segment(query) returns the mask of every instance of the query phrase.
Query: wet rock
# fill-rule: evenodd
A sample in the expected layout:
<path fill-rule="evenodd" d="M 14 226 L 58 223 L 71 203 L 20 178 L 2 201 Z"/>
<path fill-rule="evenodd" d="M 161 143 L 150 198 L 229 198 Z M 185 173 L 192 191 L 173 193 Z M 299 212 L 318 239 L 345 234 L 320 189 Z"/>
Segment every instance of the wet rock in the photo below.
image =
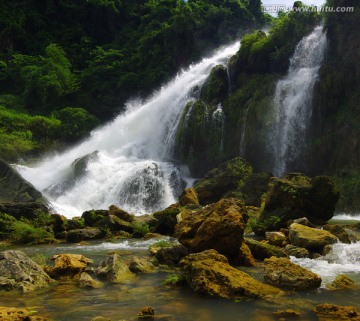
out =
<path fill-rule="evenodd" d="M 347 276 L 343 274 L 341 274 L 336 277 L 336 278 L 327 288 L 331 290 L 337 290 L 344 289 L 353 288 L 355 284 L 355 282 Z"/>
<path fill-rule="evenodd" d="M 153 319 L 155 314 L 155 310 L 151 307 L 149 306 L 145 306 L 147 307 L 142 308 L 139 314 L 138 315 L 138 319 L 144 320 L 149 319 Z"/>
<path fill-rule="evenodd" d="M 155 267 L 154 266 L 150 261 L 144 258 L 139 258 L 141 257 L 134 256 L 131 260 L 129 264 L 129 270 L 134 273 L 148 273 L 153 272 Z"/>
<path fill-rule="evenodd" d="M 286 320 L 291 319 L 296 319 L 300 318 L 301 314 L 297 311 L 290 309 L 286 309 L 288 310 L 283 310 L 275 311 L 273 314 L 275 317 Z"/>
<path fill-rule="evenodd" d="M 320 286 L 322 281 L 320 276 L 290 261 L 289 259 L 272 257 L 264 260 L 264 277 L 265 281 L 277 286 L 297 290 L 304 290 L 316 288 Z"/>
<path fill-rule="evenodd" d="M 278 230 L 282 227 L 286 226 L 287 222 L 298 218 L 307 217 L 313 223 L 324 223 L 333 217 L 335 206 L 339 198 L 339 194 L 330 178 L 325 176 L 319 176 L 311 178 L 299 173 L 287 174 L 284 178 L 273 177 L 271 180 L 265 201 L 263 210 L 259 217 L 259 224 L 254 232 L 258 234 L 264 234 L 265 231 L 274 230 Z"/>
<path fill-rule="evenodd" d="M 22 293 L 28 293 L 44 287 L 47 287 L 51 281 L 50 277 L 46 274 L 40 266 L 34 262 L 22 252 L 18 251 L 10 250 L 6 251 L 0 252 L 0 290 L 5 290 L 7 291 L 16 289 Z"/>
<path fill-rule="evenodd" d="M 96 270 L 97 277 L 106 278 L 108 282 L 119 283 L 127 282 L 134 279 L 135 275 L 131 272 L 126 264 L 119 255 L 113 254 L 101 263 Z"/>
<path fill-rule="evenodd" d="M 204 101 L 209 104 L 217 104 L 224 100 L 227 96 L 229 91 L 229 85 L 227 69 L 222 65 L 218 65 L 213 67 L 208 78 L 205 82 L 201 89 L 200 95 L 200 99 Z"/>
<path fill-rule="evenodd" d="M 359 313 L 354 307 L 350 306 L 340 306 L 332 304 L 319 304 L 321 305 L 317 305 L 314 311 L 317 315 L 319 321 L 332 321 L 330 320 L 338 321 L 342 320 L 343 321 L 360 321 L 360 315 Z"/>
<path fill-rule="evenodd" d="M 270 245 L 278 246 L 282 246 L 286 241 L 286 237 L 284 233 L 280 232 L 265 232 L 265 236 L 267 241 Z"/>
<path fill-rule="evenodd" d="M 180 213 L 180 210 L 177 205 L 172 205 L 162 211 L 160 211 L 153 213 L 153 217 L 154 219 L 149 222 L 149 225 L 151 232 L 159 233 L 163 235 L 173 235 L 174 233 L 175 225 L 177 224 L 177 220 L 176 216 Z"/>
<path fill-rule="evenodd" d="M 100 316 L 98 316 L 92 319 L 90 320 L 93 321 L 112 321 L 112 319 Z"/>
<path fill-rule="evenodd" d="M 179 223 L 176 226 L 176 232 L 175 234 L 178 238 L 179 242 L 193 252 L 198 252 L 209 249 L 214 249 L 230 258 L 236 258 L 239 250 L 243 241 L 243 236 L 246 223 L 248 218 L 246 208 L 241 200 L 235 199 L 223 199 L 218 202 L 210 205 L 195 213 L 187 216 Z"/>
<path fill-rule="evenodd" d="M 56 238 L 61 238 L 59 237 L 64 235 L 65 234 L 61 234 L 66 231 L 66 224 L 67 220 L 65 216 L 58 214 L 52 214 L 51 217 L 54 234 Z"/>
<path fill-rule="evenodd" d="M 357 232 L 353 230 L 340 225 L 336 225 L 328 224 L 323 227 L 323 229 L 327 231 L 334 235 L 338 238 L 340 242 L 349 244 L 355 242 L 360 241 L 360 233 Z"/>
<path fill-rule="evenodd" d="M 245 238 L 244 241 L 249 247 L 251 251 L 251 252 L 256 259 L 262 260 L 266 258 L 269 258 L 273 256 L 278 257 L 286 257 L 288 256 L 283 249 L 280 248 L 276 246 L 268 244 L 269 243 L 259 241 L 249 238 Z"/>
<path fill-rule="evenodd" d="M 155 257 L 157 259 L 160 264 L 165 264 L 171 266 L 175 266 L 179 263 L 182 258 L 189 254 L 187 248 L 182 245 L 174 245 L 176 246 L 169 247 L 165 247 L 161 248 L 156 252 Z"/>
<path fill-rule="evenodd" d="M 310 253 L 307 249 L 290 244 L 287 244 L 284 250 L 287 255 L 296 257 L 297 258 L 306 258 L 310 257 Z"/>
<path fill-rule="evenodd" d="M 0 320 L 5 321 L 52 321 L 52 319 L 48 318 L 44 318 L 39 316 L 33 315 L 33 311 L 30 311 L 24 308 L 23 308 L 22 308 L 0 307 Z"/>
<path fill-rule="evenodd" d="M 276 299 L 276 297 L 284 295 L 284 292 L 274 287 L 262 283 L 254 279 L 247 274 L 229 265 L 226 257 L 213 250 L 207 250 L 200 253 L 191 254 L 187 256 L 180 261 L 180 265 L 184 273 L 185 280 L 194 291 L 200 294 L 204 294 L 217 297 L 236 299 L 262 299 L 271 301 Z"/>
<path fill-rule="evenodd" d="M 103 231 L 97 228 L 86 228 L 84 229 L 77 229 L 69 231 L 66 235 L 66 241 L 72 243 L 77 243 L 82 241 L 89 240 L 101 239 L 104 235 Z"/>
<path fill-rule="evenodd" d="M 76 254 L 61 254 L 51 257 L 54 262 L 54 266 L 48 266 L 44 267 L 45 272 L 53 278 L 56 279 L 79 279 L 81 275 L 85 270 L 93 261 L 89 259 L 82 255 Z"/>
<path fill-rule="evenodd" d="M 111 215 L 115 216 L 124 221 L 129 222 L 133 222 L 135 218 L 134 219 L 134 215 L 129 214 L 129 213 L 122 209 L 114 205 L 111 205 L 109 208 L 109 215 Z"/>
<path fill-rule="evenodd" d="M 297 246 L 306 248 L 311 251 L 318 251 L 321 253 L 324 247 L 325 246 L 337 242 L 337 237 L 333 235 L 329 232 L 324 230 L 316 229 L 299 224 L 295 223 L 290 225 L 289 232 L 289 239 L 291 243 Z"/>
<path fill-rule="evenodd" d="M 182 193 L 179 198 L 179 203 L 181 206 L 192 205 L 199 205 L 198 195 L 197 194 L 194 188 L 186 188 Z"/>
<path fill-rule="evenodd" d="M 235 190 L 241 182 L 245 181 L 252 171 L 252 167 L 241 158 L 235 158 L 223 164 L 207 173 L 204 178 L 195 184 L 195 189 L 198 195 L 199 200 L 200 204 L 204 205 L 216 202 L 220 200 L 222 196 L 231 191 Z"/>
<path fill-rule="evenodd" d="M 71 163 L 73 177 L 71 178 L 74 180 L 82 178 L 86 173 L 87 167 L 90 162 L 97 161 L 98 159 L 98 151 L 93 152 L 79 158 L 75 159 L 72 164 Z"/>

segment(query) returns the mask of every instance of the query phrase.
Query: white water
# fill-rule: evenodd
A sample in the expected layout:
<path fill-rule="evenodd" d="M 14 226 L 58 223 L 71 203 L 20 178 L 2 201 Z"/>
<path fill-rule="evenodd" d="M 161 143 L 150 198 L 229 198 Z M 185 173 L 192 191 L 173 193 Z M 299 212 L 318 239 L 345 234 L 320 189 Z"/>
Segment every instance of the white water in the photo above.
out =
<path fill-rule="evenodd" d="M 188 101 L 195 98 L 195 89 L 204 83 L 212 67 L 221 63 L 225 63 L 239 48 L 239 41 L 218 51 L 212 57 L 204 59 L 199 63 L 182 72 L 173 80 L 156 93 L 146 103 L 136 102 L 128 102 L 127 111 L 102 128 L 94 131 L 89 139 L 62 154 L 48 157 L 31 167 L 16 166 L 22 176 L 33 184 L 37 189 L 41 190 L 51 203 L 55 211 L 68 217 L 79 216 L 84 210 L 107 208 L 113 203 L 135 214 L 143 214 L 164 208 L 174 202 L 184 177 L 183 170 L 170 162 L 172 155 L 175 132 L 184 107 Z M 98 150 L 98 154 L 89 160 L 82 177 L 74 177 L 72 163 L 77 159 Z"/>
<path fill-rule="evenodd" d="M 283 79 L 278 81 L 276 88 L 274 99 L 274 108 L 275 120 L 269 133 L 269 138 L 274 157 L 273 175 L 282 176 L 288 169 L 288 164 L 297 160 L 300 154 L 306 147 L 307 140 L 306 139 L 307 129 L 311 118 L 312 110 L 312 95 L 315 82 L 318 80 L 318 72 L 325 54 L 327 43 L 326 33 L 320 25 L 310 34 L 302 39 L 297 46 L 295 51 L 290 61 L 290 66 L 287 76 Z"/>
<path fill-rule="evenodd" d="M 349 244 L 337 243 L 332 246 L 332 250 L 326 255 L 317 259 L 303 259 L 291 257 L 293 262 L 318 274 L 322 277 L 322 288 L 329 284 L 340 274 L 344 274 L 357 281 L 359 280 L 360 272 L 360 242 Z"/>

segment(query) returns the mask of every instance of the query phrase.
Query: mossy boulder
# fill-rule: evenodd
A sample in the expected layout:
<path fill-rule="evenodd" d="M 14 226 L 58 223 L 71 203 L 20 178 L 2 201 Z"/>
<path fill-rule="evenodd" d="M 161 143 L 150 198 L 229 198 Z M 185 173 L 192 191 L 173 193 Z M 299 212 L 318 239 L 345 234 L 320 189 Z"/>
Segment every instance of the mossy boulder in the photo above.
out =
<path fill-rule="evenodd" d="M 2 307 L 0 307 L 0 320 L 5 321 L 53 321 L 53 319 L 47 317 L 43 317 L 36 315 L 34 315 L 34 311 L 24 308 Z"/>
<path fill-rule="evenodd" d="M 175 234 L 178 238 L 179 242 L 189 249 L 192 252 L 198 252 L 210 249 L 214 249 L 226 256 L 233 259 L 237 257 L 240 248 L 243 241 L 244 230 L 248 218 L 246 208 L 241 200 L 235 199 L 223 199 L 215 203 L 210 205 L 197 212 L 185 216 L 176 226 Z"/>
<path fill-rule="evenodd" d="M 135 219 L 134 215 L 129 214 L 129 213 L 122 209 L 114 205 L 111 205 L 109 208 L 109 215 L 111 215 L 115 216 L 124 221 L 129 222 L 133 222 Z"/>
<path fill-rule="evenodd" d="M 211 249 L 199 253 L 191 254 L 183 258 L 180 262 L 184 275 L 186 281 L 193 291 L 197 293 L 211 296 L 218 297 L 242 300 L 257 299 L 261 299 L 271 301 L 275 301 L 277 297 L 283 296 L 284 292 L 274 287 L 262 283 L 254 279 L 249 275 L 231 266 L 225 256 L 221 255 L 215 250 Z"/>
<path fill-rule="evenodd" d="M 89 240 L 101 239 L 105 235 L 104 232 L 97 228 L 86 228 L 84 229 L 77 229 L 69 231 L 66 235 L 66 241 L 72 243 L 77 243 L 82 241 Z"/>
<path fill-rule="evenodd" d="M 152 219 L 148 222 L 151 232 L 157 233 L 165 235 L 173 235 L 174 233 L 175 226 L 177 223 L 177 216 L 181 211 L 181 210 L 178 205 L 172 205 L 170 206 L 164 210 L 153 213 L 153 219 Z"/>
<path fill-rule="evenodd" d="M 223 155 L 222 144 L 224 124 L 224 115 L 221 106 L 206 103 L 202 100 L 189 102 L 185 107 L 176 132 L 175 150 L 175 156 L 184 164 L 188 166 L 193 177 L 202 177 L 205 173 L 218 164 L 223 160 Z"/>
<path fill-rule="evenodd" d="M 179 203 L 181 206 L 192 205 L 199 205 L 199 202 L 197 193 L 194 188 L 185 188 L 179 198 Z"/>
<path fill-rule="evenodd" d="M 81 275 L 85 270 L 92 262 L 92 260 L 85 257 L 85 256 L 78 254 L 60 254 L 52 257 L 52 261 L 54 261 L 54 266 L 47 266 L 44 268 L 45 272 L 53 278 L 58 280 L 73 279 L 79 279 Z"/>
<path fill-rule="evenodd" d="M 130 281 L 135 278 L 135 274 L 132 273 L 125 262 L 118 254 L 112 254 L 107 259 L 100 263 L 100 264 L 96 270 L 96 275 L 101 278 L 105 278 L 108 281 L 114 283 L 125 283 Z"/>
<path fill-rule="evenodd" d="M 327 245 L 332 244 L 337 242 L 337 237 L 327 231 L 313 228 L 299 224 L 295 223 L 290 225 L 289 232 L 289 239 L 291 243 L 299 247 L 303 247 L 311 251 L 322 253 L 323 248 Z"/>
<path fill-rule="evenodd" d="M 208 78 L 201 89 L 200 95 L 200 99 L 209 104 L 217 104 L 225 100 L 229 92 L 229 82 L 227 69 L 222 65 L 218 65 L 213 67 Z"/>
<path fill-rule="evenodd" d="M 305 248 L 296 246 L 292 244 L 287 244 L 284 250 L 287 255 L 296 257 L 297 258 L 309 258 L 310 256 L 310 252 L 306 249 Z"/>
<path fill-rule="evenodd" d="M 129 270 L 134 273 L 148 273 L 153 272 L 155 268 L 154 266 L 148 259 L 135 256 L 133 257 L 132 257 L 129 263 Z"/>
<path fill-rule="evenodd" d="M 32 292 L 41 288 L 49 286 L 51 280 L 49 276 L 44 272 L 42 268 L 21 251 L 8 250 L 6 251 L 0 252 L 0 290 L 10 291 L 11 290 L 17 290 L 22 293 L 27 293 Z"/>
<path fill-rule="evenodd" d="M 213 203 L 217 201 L 222 198 L 225 194 L 237 189 L 238 187 L 243 185 L 246 180 L 252 172 L 252 168 L 244 159 L 240 158 L 235 158 L 222 164 L 218 167 L 212 170 L 205 175 L 205 177 L 197 182 L 194 187 L 198 195 L 199 200 L 202 205 Z"/>
<path fill-rule="evenodd" d="M 188 250 L 185 246 L 181 245 L 173 245 L 175 246 L 167 247 L 163 247 L 158 250 L 155 255 L 155 257 L 160 264 L 165 264 L 171 266 L 177 266 L 181 259 L 189 254 Z"/>
<path fill-rule="evenodd" d="M 271 284 L 279 287 L 283 287 L 288 289 L 301 290 L 305 290 L 312 289 L 320 287 L 322 281 L 320 276 L 296 264 L 285 258 L 280 258 L 272 257 L 264 260 L 264 277 L 265 281 Z"/>
<path fill-rule="evenodd" d="M 267 230 L 276 230 L 286 226 L 287 222 L 297 218 L 306 217 L 313 223 L 324 223 L 333 217 L 336 204 L 339 198 L 339 193 L 331 179 L 326 176 L 319 176 L 310 178 L 300 173 L 287 174 L 284 178 L 279 178 L 275 177 L 271 179 L 262 212 L 260 213 L 258 225 L 254 230 L 255 233 L 262 234 Z"/>
<path fill-rule="evenodd" d="M 355 282 L 347 276 L 343 274 L 339 274 L 331 284 L 327 286 L 328 289 L 333 290 L 340 290 L 345 289 L 354 288 L 355 284 Z"/>
<path fill-rule="evenodd" d="M 81 217 L 83 218 L 85 226 L 96 227 L 101 220 L 105 218 L 109 215 L 109 211 L 107 210 L 91 210 L 83 212 Z"/>
<path fill-rule="evenodd" d="M 263 241 L 259 241 L 249 238 L 245 238 L 244 241 L 248 246 L 250 248 L 251 252 L 256 259 L 262 260 L 266 258 L 269 258 L 273 256 L 278 257 L 288 257 L 288 256 L 284 251 L 284 250 L 279 247 L 272 245 L 269 244 Z"/>
<path fill-rule="evenodd" d="M 108 215 L 105 217 L 97 223 L 97 226 L 102 230 L 118 231 L 122 231 L 130 233 L 134 233 L 134 228 L 132 224 L 131 223 L 120 218 L 114 215 Z"/>

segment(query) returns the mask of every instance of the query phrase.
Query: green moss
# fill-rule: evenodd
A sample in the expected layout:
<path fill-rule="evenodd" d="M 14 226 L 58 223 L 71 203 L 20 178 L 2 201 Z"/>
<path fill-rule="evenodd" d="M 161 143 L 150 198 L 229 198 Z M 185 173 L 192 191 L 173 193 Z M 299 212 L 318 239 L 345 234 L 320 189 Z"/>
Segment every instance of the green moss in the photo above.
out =
<path fill-rule="evenodd" d="M 227 71 L 225 67 L 221 65 L 213 67 L 207 80 L 201 89 L 200 98 L 202 100 L 208 104 L 217 104 L 223 101 L 227 97 L 229 90 L 229 84 Z"/>
<path fill-rule="evenodd" d="M 167 285 L 175 286 L 183 284 L 185 282 L 185 278 L 180 274 L 172 274 L 168 276 L 167 276 L 165 280 L 164 279 L 164 284 Z"/>

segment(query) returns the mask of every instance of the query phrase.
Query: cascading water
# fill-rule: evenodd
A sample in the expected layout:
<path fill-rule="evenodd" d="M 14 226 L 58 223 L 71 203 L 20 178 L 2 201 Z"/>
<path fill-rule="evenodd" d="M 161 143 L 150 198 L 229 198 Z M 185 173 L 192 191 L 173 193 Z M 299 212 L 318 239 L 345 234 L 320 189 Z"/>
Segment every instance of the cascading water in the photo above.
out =
<path fill-rule="evenodd" d="M 200 87 L 206 79 L 212 67 L 225 62 L 239 49 L 239 41 L 216 52 L 212 57 L 203 59 L 200 63 L 191 66 L 180 74 L 145 103 L 133 102 L 127 103 L 127 111 L 102 128 L 94 131 L 86 141 L 62 154 L 49 157 L 32 167 L 17 166 L 18 170 L 23 177 L 44 193 L 56 211 L 68 217 L 80 215 L 84 210 L 106 208 L 112 204 L 119 205 L 126 210 L 136 214 L 148 213 L 163 208 L 175 202 L 175 198 L 183 183 L 183 175 L 180 169 L 167 160 L 172 159 L 173 146 L 176 130 L 184 107 L 189 100 L 194 99 L 195 88 Z"/>
<path fill-rule="evenodd" d="M 327 38 L 322 26 L 315 28 L 313 32 L 301 40 L 297 46 L 293 55 L 290 61 L 290 66 L 287 76 L 277 82 L 274 99 L 274 111 L 275 119 L 268 136 L 274 159 L 273 173 L 278 176 L 282 176 L 287 170 L 296 170 L 296 168 L 289 168 L 289 165 L 297 161 L 302 152 L 306 147 L 307 141 L 306 137 L 307 133 L 307 129 L 312 115 L 312 95 L 315 82 L 318 80 L 318 73 L 325 54 L 327 43 Z"/>

